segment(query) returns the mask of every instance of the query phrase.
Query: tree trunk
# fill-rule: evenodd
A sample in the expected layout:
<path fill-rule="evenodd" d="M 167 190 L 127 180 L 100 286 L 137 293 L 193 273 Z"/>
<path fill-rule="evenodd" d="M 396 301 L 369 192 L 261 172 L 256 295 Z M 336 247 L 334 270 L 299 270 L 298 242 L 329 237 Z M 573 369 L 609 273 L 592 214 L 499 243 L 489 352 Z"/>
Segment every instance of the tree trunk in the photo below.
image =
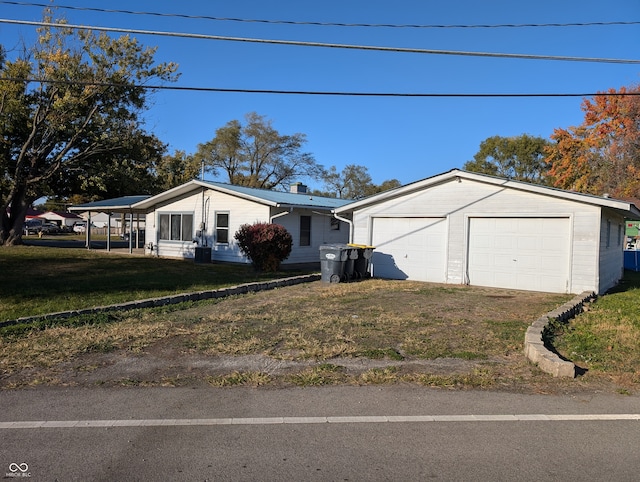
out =
<path fill-rule="evenodd" d="M 26 198 L 23 192 L 18 191 L 8 202 L 3 208 L 0 224 L 0 246 L 13 246 L 23 244 L 22 237 L 24 224 L 26 216 L 31 200 Z"/>

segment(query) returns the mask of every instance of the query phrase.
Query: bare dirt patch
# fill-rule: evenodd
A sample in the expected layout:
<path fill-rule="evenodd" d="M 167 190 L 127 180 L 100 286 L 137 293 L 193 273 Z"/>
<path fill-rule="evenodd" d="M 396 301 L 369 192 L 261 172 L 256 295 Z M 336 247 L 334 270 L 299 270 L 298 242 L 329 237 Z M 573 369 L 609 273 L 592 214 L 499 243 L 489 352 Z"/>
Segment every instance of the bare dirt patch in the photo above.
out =
<path fill-rule="evenodd" d="M 186 386 L 208 384 L 216 386 L 246 385 L 275 387 L 296 385 L 406 383 L 449 388 L 480 388 L 496 390 L 554 392 L 616 389 L 609 381 L 589 374 L 575 380 L 554 379 L 528 362 L 523 355 L 524 334 L 529 323 L 571 297 L 563 295 L 400 281 L 367 280 L 359 283 L 330 285 L 317 282 L 164 310 L 142 310 L 115 315 L 107 321 L 90 321 L 79 326 L 57 326 L 4 337 L 0 342 L 0 387 L 8 388 L 43 385 L 93 386 L 98 385 Z"/>

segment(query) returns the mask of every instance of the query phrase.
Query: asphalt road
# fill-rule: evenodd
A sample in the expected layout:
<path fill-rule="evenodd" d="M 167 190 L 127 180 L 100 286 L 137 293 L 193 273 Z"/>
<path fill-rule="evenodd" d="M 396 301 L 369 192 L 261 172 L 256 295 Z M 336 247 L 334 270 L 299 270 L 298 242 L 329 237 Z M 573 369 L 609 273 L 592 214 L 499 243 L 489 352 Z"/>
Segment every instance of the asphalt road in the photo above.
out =
<path fill-rule="evenodd" d="M 407 480 L 542 481 L 636 480 L 640 479 L 640 397 L 609 394 L 562 396 L 477 392 L 453 392 L 434 389 L 395 387 L 331 387 L 296 389 L 135 388 L 127 389 L 37 389 L 0 392 L 0 476 L 35 480 L 154 481 L 232 480 L 237 481 L 324 480 L 342 481 Z"/>

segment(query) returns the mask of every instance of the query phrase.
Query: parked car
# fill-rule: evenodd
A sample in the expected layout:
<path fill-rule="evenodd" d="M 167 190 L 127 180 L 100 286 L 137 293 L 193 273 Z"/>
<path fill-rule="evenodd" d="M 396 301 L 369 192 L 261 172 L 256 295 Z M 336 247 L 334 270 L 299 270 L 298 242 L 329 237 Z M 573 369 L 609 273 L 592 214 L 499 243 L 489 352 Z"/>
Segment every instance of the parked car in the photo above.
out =
<path fill-rule="evenodd" d="M 44 222 L 42 219 L 30 219 L 25 222 L 23 228 L 23 234 L 28 235 L 34 234 L 38 234 L 42 229 Z"/>
<path fill-rule="evenodd" d="M 42 233 L 47 234 L 57 234 L 61 232 L 61 230 L 59 226 L 55 223 L 51 222 L 44 222 L 42 226 L 41 231 Z"/>
<path fill-rule="evenodd" d="M 76 233 L 85 233 L 86 231 L 86 223 L 78 222 L 76 223 L 74 223 L 72 230 Z"/>

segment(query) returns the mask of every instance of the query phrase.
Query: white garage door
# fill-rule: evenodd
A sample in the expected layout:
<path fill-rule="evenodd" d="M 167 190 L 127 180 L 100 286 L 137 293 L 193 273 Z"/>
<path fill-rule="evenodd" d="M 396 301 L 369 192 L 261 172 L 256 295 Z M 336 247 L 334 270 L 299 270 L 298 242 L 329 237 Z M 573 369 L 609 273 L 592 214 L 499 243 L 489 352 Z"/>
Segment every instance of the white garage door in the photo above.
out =
<path fill-rule="evenodd" d="M 445 218 L 374 218 L 372 243 L 376 248 L 372 259 L 373 275 L 377 277 L 393 279 L 410 279 L 419 281 L 444 282 L 445 278 L 446 228 Z"/>
<path fill-rule="evenodd" d="M 568 218 L 470 218 L 468 273 L 470 284 L 477 285 L 550 292 L 567 292 L 569 284 L 570 236 L 570 223 Z"/>

